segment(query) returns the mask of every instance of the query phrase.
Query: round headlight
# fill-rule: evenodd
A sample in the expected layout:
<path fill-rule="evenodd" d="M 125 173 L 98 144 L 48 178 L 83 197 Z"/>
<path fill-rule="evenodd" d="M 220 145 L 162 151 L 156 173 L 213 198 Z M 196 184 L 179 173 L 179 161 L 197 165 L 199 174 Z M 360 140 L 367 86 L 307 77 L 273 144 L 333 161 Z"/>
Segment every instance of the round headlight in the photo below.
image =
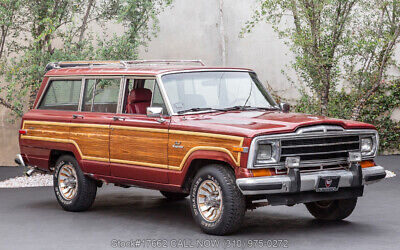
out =
<path fill-rule="evenodd" d="M 272 148 L 271 144 L 260 144 L 258 147 L 257 161 L 258 160 L 267 160 L 271 159 L 272 155 Z"/>
<path fill-rule="evenodd" d="M 362 138 L 361 141 L 361 152 L 371 152 L 373 149 L 373 143 L 372 138 Z"/>

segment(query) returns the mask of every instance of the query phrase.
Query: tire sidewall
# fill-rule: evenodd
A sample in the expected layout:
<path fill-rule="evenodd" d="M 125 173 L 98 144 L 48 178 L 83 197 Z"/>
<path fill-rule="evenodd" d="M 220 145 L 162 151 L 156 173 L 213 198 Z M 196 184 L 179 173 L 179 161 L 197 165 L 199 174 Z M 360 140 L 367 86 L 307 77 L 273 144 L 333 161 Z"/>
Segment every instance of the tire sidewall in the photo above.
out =
<path fill-rule="evenodd" d="M 191 190 L 190 197 L 191 205 L 191 209 L 193 216 L 198 224 L 200 224 L 202 228 L 203 227 L 211 230 L 217 228 L 223 222 L 224 218 L 224 213 L 226 208 L 225 195 L 225 190 L 224 185 L 221 185 L 221 183 L 218 177 L 211 174 L 207 174 L 205 173 L 199 175 L 194 179 Z M 210 180 L 214 182 L 221 190 L 222 194 L 222 203 L 221 214 L 217 220 L 213 222 L 206 221 L 202 216 L 199 210 L 198 211 L 197 196 L 198 191 L 199 193 L 199 188 L 202 183 L 207 180 Z"/>
<path fill-rule="evenodd" d="M 81 187 L 80 178 L 79 173 L 80 175 L 79 167 L 77 167 L 77 164 L 75 160 L 71 157 L 66 156 L 62 156 L 57 162 L 55 167 L 55 171 L 53 177 L 53 185 L 56 196 L 58 201 L 64 205 L 67 206 L 73 206 L 80 194 Z M 78 189 L 76 194 L 74 198 L 70 200 L 66 200 L 61 194 L 61 192 L 59 188 L 59 182 L 58 178 L 60 170 L 61 170 L 62 166 L 66 165 L 68 164 L 72 165 L 76 172 L 77 176 L 78 185 Z"/>

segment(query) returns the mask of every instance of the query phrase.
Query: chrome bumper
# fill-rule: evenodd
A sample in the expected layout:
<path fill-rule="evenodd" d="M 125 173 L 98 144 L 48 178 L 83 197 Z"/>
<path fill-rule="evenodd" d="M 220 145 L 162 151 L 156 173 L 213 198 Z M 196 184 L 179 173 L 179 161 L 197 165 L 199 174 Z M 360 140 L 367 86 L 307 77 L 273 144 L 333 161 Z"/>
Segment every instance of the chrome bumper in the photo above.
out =
<path fill-rule="evenodd" d="M 237 179 L 236 182 L 239 188 L 244 195 L 272 194 L 285 193 L 290 193 L 316 190 L 317 185 L 320 177 L 325 177 L 340 176 L 338 187 L 340 188 L 345 187 L 354 187 L 372 183 L 383 179 L 386 175 L 384 168 L 380 166 L 376 166 L 372 167 L 361 169 L 361 173 L 349 170 L 337 170 L 306 173 L 298 173 L 297 176 L 289 175 L 243 178 Z"/>

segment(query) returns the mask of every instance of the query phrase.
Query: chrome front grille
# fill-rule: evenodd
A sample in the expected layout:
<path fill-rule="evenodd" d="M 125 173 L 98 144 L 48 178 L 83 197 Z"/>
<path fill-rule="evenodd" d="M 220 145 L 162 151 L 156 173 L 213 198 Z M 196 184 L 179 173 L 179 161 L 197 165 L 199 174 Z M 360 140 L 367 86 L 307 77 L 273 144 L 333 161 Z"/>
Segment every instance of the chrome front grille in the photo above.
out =
<path fill-rule="evenodd" d="M 348 157 L 348 153 L 352 151 L 359 151 L 360 147 L 360 139 L 358 135 L 322 136 L 311 138 L 281 139 L 281 155 L 280 162 L 284 164 L 286 157 L 293 156 L 299 156 L 302 165 L 309 165 L 315 163 L 316 161 L 320 163 L 336 163 L 346 161 Z"/>

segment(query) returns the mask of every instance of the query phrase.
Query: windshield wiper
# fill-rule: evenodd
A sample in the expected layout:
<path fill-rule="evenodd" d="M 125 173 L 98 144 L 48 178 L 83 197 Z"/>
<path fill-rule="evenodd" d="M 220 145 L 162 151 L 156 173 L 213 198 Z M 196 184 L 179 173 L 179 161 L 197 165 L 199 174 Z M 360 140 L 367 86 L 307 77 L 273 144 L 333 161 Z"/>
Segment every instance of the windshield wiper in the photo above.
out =
<path fill-rule="evenodd" d="M 216 110 L 212 108 L 207 107 L 209 108 L 192 108 L 184 110 L 179 111 L 176 113 L 181 114 L 189 112 L 194 112 L 203 111 L 212 110 Z"/>
<path fill-rule="evenodd" d="M 240 110 L 275 110 L 280 108 L 272 107 L 260 107 L 244 106 L 233 106 L 231 107 L 224 108 L 222 109 L 218 109 L 219 111 L 223 111 Z"/>
<path fill-rule="evenodd" d="M 250 106 L 240 106 L 236 105 L 238 106 L 227 107 L 227 108 L 218 109 L 218 110 L 223 111 L 238 110 L 244 110 L 248 108 L 250 108 Z"/>
<path fill-rule="evenodd" d="M 277 110 L 280 108 L 276 107 L 251 107 L 249 108 L 254 109 L 257 110 L 255 109 L 268 110 Z"/>

